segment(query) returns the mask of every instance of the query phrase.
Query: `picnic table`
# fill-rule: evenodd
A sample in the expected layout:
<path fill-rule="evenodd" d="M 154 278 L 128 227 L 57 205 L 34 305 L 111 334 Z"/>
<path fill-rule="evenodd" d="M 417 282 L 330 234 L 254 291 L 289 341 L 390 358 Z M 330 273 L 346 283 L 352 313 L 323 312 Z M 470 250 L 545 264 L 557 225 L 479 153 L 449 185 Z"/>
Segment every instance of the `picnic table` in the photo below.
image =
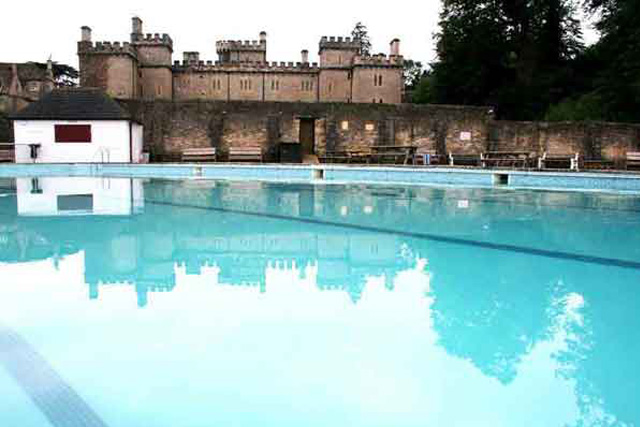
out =
<path fill-rule="evenodd" d="M 399 163 L 400 161 L 405 165 L 414 163 L 414 157 L 418 147 L 409 145 L 404 146 L 394 145 L 375 145 L 371 147 L 373 152 L 371 155 L 371 160 L 381 163 L 382 160 L 390 159 L 394 163 Z"/>
<path fill-rule="evenodd" d="M 525 168 L 529 166 L 532 159 L 531 152 L 527 151 L 488 151 L 480 154 L 481 166 L 484 167 L 520 167 Z"/>

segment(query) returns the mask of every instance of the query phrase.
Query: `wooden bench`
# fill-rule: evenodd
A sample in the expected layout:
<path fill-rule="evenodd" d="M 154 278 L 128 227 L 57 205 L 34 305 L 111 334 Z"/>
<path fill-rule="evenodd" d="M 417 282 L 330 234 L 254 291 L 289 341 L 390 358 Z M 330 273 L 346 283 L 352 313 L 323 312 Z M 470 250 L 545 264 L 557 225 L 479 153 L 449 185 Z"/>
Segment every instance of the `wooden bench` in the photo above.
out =
<path fill-rule="evenodd" d="M 629 167 L 636 168 L 636 167 L 640 167 L 640 152 L 627 152 L 626 155 L 626 169 L 629 169 Z"/>
<path fill-rule="evenodd" d="M 489 151 L 480 154 L 482 168 L 483 167 L 509 167 L 516 168 L 520 167 L 524 169 L 529 166 L 531 157 L 530 158 L 531 153 L 527 151 Z"/>
<path fill-rule="evenodd" d="M 327 151 L 324 156 L 320 156 L 319 159 L 321 163 L 349 163 L 350 157 L 346 151 Z"/>
<path fill-rule="evenodd" d="M 215 162 L 217 159 L 217 152 L 215 147 L 208 147 L 206 148 L 194 148 L 186 149 L 182 152 L 182 156 L 181 158 L 183 162 Z"/>
<path fill-rule="evenodd" d="M 560 168 L 569 169 L 575 171 L 579 171 L 580 159 L 580 153 L 570 154 L 557 154 L 551 155 L 546 152 L 544 152 L 542 156 L 538 160 L 538 169 Z"/>
<path fill-rule="evenodd" d="M 15 162 L 15 157 L 14 150 L 4 149 L 0 149 L 0 163 L 7 162 L 11 163 Z"/>
<path fill-rule="evenodd" d="M 586 170 L 610 170 L 615 169 L 615 162 L 612 160 L 599 159 L 593 158 L 595 159 L 582 159 L 582 168 Z"/>
<path fill-rule="evenodd" d="M 229 147 L 229 154 L 228 158 L 230 162 L 240 162 L 244 161 L 251 162 L 262 162 L 263 160 L 261 147 Z"/>
<path fill-rule="evenodd" d="M 458 165 L 471 166 L 479 166 L 481 162 L 481 156 L 476 154 L 460 154 L 449 152 L 449 165 L 452 166 Z"/>

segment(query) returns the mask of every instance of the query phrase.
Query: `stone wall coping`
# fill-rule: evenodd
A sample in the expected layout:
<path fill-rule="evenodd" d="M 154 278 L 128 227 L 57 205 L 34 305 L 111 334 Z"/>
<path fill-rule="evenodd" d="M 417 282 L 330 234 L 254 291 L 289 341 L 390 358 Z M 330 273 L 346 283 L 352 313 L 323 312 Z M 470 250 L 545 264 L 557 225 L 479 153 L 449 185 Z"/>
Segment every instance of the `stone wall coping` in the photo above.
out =
<path fill-rule="evenodd" d="M 341 184 L 347 182 L 370 183 L 386 185 L 454 185 L 458 187 L 479 186 L 501 188 L 506 190 L 528 188 L 569 191 L 591 191 L 640 192 L 640 174 L 614 172 L 590 173 L 576 172 L 553 172 L 521 171 L 502 169 L 483 170 L 443 167 L 390 166 L 326 165 L 266 164 L 246 164 L 224 163 L 215 164 L 179 163 L 145 164 L 111 163 L 107 164 L 79 163 L 63 163 L 49 164 L 0 164 L 0 177 L 27 176 L 36 173 L 41 176 L 113 176 L 150 177 L 203 179 L 247 179 L 261 181 L 296 181 L 317 182 Z M 505 174 L 527 184 L 519 186 L 487 185 L 495 176 Z M 313 171 L 352 173 L 356 177 L 349 179 L 314 179 Z M 270 174 L 277 171 L 308 172 L 306 178 L 297 173 L 291 176 Z M 430 183 L 429 176 L 442 178 L 442 174 L 451 175 L 453 179 L 451 183 L 442 182 L 441 178 Z M 242 171 L 251 173 L 240 176 L 233 173 Z M 207 176 L 207 172 L 216 172 L 217 176 Z M 621 189 L 619 185 L 622 181 L 628 188 Z M 469 176 L 469 182 L 464 182 L 464 176 Z M 258 175 L 262 171 L 266 172 L 264 176 Z M 154 170 L 164 172 L 154 174 Z M 549 182 L 553 185 L 542 185 Z"/>
<path fill-rule="evenodd" d="M 173 69 L 177 72 L 192 71 L 199 72 L 209 72 L 256 71 L 271 71 L 276 72 L 280 71 L 291 72 L 318 72 L 320 68 L 317 63 L 285 62 L 233 62 L 225 63 L 218 61 L 174 61 Z"/>

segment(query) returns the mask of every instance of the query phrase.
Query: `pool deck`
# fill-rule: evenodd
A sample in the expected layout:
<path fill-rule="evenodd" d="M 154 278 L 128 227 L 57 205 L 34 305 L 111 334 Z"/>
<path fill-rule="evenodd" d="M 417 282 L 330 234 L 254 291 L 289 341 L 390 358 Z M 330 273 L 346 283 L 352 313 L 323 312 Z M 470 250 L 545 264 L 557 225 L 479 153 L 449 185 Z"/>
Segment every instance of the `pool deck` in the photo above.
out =
<path fill-rule="evenodd" d="M 80 163 L 70 164 L 0 164 L 0 177 L 65 176 L 129 177 L 146 178 L 256 180 L 265 181 L 331 183 L 393 184 L 404 185 L 445 185 L 523 189 L 546 189 L 594 191 L 640 192 L 640 174 L 617 172 L 530 171 L 499 169 L 478 169 L 443 167 L 329 165 L 247 164 L 228 163 L 188 164 L 121 164 L 117 163 L 99 164 Z"/>

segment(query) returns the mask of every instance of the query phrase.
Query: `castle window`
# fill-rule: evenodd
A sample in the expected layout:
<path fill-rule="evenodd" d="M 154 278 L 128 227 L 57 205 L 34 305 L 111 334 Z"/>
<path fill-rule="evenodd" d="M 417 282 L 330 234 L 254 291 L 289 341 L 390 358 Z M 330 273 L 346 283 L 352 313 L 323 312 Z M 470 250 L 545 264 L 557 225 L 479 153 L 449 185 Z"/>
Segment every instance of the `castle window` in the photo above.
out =
<path fill-rule="evenodd" d="M 349 130 L 349 122 L 345 120 L 341 122 L 341 129 L 345 131 Z"/>
<path fill-rule="evenodd" d="M 380 75 L 377 77 L 379 78 L 379 82 L 378 86 L 382 86 L 383 84 L 383 77 L 384 76 Z"/>
<path fill-rule="evenodd" d="M 368 131 L 374 131 L 375 129 L 375 125 L 372 123 L 366 123 L 365 126 L 365 130 Z"/>
<path fill-rule="evenodd" d="M 160 96 L 162 95 L 162 88 L 161 86 L 157 86 L 157 95 Z"/>
<path fill-rule="evenodd" d="M 333 88 L 333 84 L 331 81 L 328 85 L 328 92 L 331 93 L 332 93 Z"/>

